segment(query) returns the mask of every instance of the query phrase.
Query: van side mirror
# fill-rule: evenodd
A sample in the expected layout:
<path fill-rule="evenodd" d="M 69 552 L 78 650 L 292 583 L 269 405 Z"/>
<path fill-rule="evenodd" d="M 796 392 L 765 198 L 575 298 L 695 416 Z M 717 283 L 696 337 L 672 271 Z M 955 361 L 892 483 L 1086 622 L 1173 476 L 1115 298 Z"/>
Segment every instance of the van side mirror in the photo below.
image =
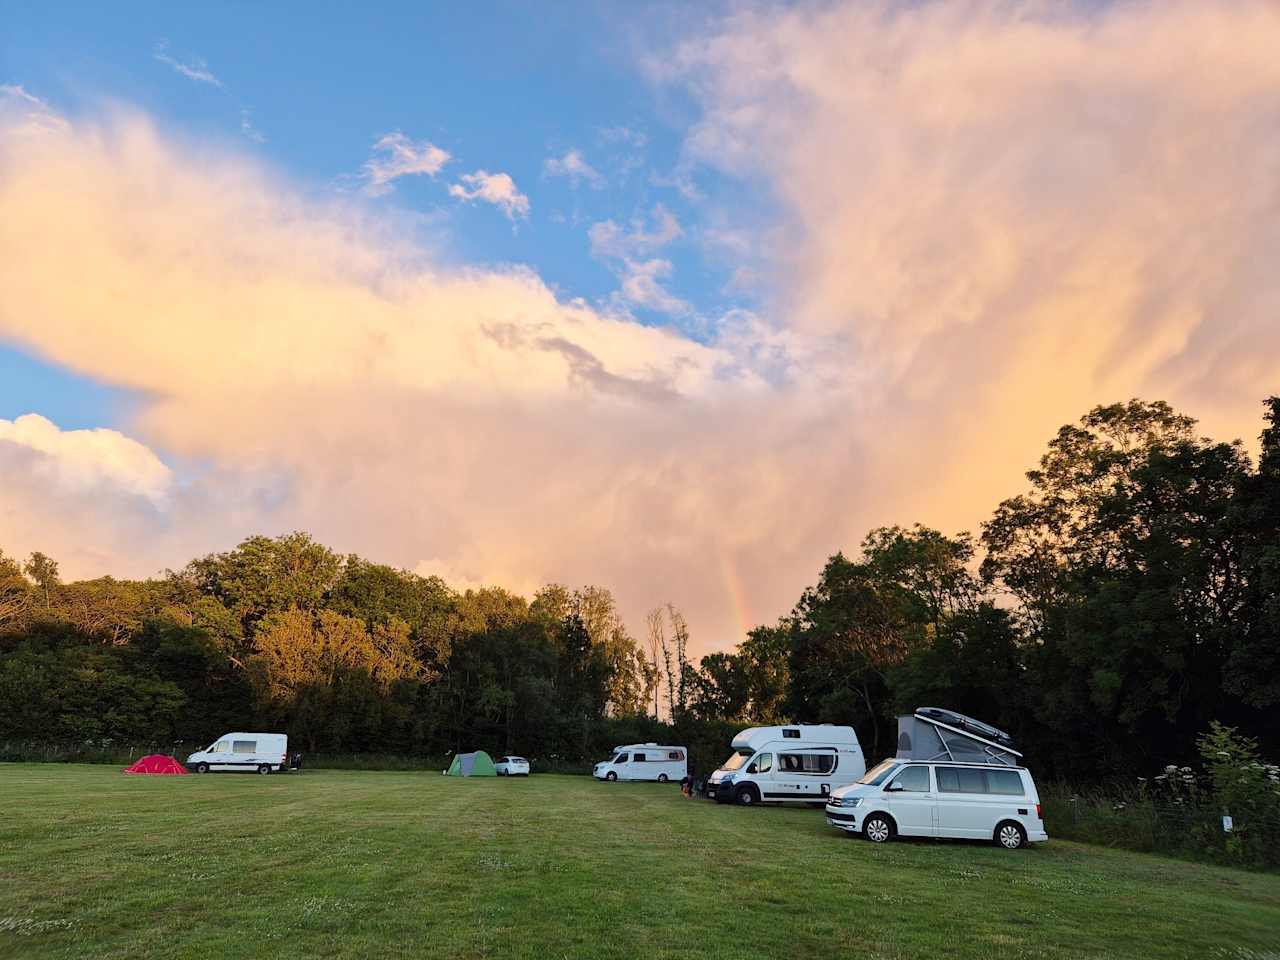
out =
<path fill-rule="evenodd" d="M 887 786 L 886 789 L 887 792 L 901 792 L 904 788 L 901 783 L 895 782 Z"/>
<path fill-rule="evenodd" d="M 751 774 L 758 773 L 757 764 L 753 763 L 747 767 L 746 773 Z"/>

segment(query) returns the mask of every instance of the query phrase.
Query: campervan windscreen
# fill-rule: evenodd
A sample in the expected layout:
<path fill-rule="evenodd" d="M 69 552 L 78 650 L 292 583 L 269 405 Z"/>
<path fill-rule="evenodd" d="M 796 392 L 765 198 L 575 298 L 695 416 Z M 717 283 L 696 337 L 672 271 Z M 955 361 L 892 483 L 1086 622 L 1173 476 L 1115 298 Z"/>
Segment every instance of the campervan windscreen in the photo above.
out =
<path fill-rule="evenodd" d="M 740 750 L 732 754 L 725 762 L 720 769 L 726 771 L 735 771 L 742 767 L 754 754 L 754 750 Z"/>
<path fill-rule="evenodd" d="M 866 773 L 857 783 L 867 785 L 879 785 L 888 777 L 900 763 L 895 759 L 886 759 Z"/>

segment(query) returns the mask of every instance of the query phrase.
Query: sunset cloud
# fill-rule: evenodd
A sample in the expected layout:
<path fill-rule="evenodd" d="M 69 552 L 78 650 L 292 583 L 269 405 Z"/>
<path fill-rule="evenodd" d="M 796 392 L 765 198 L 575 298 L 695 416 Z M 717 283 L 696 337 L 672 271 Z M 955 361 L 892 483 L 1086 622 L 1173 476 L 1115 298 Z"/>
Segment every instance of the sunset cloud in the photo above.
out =
<path fill-rule="evenodd" d="M 484 170 L 478 170 L 471 174 L 463 174 L 460 178 L 460 182 L 450 185 L 449 194 L 464 201 L 473 201 L 478 200 L 495 205 L 511 220 L 528 216 L 530 209 L 529 199 L 518 190 L 513 179 L 506 173 L 490 173 Z"/>
<path fill-rule="evenodd" d="M 605 185 L 605 178 L 593 167 L 588 163 L 579 150 L 570 148 L 563 155 L 548 157 L 544 163 L 544 173 L 549 176 L 563 177 L 568 178 L 573 186 L 577 186 L 582 181 L 594 188 L 599 189 Z"/>
<path fill-rule="evenodd" d="M 188 79 L 217 87 L 223 87 L 222 81 L 210 71 L 206 62 L 199 57 L 184 61 L 176 58 L 169 54 L 167 41 L 159 41 L 152 52 L 155 60 L 166 65 Z"/>
<path fill-rule="evenodd" d="M 661 208 L 636 223 L 627 210 L 591 228 L 591 251 L 617 272 L 620 296 L 674 314 L 682 302 L 665 288 L 680 248 L 715 243 L 714 256 L 746 262 L 761 302 L 709 319 L 697 339 L 586 304 L 525 268 L 443 264 L 392 215 L 358 194 L 323 200 L 245 155 L 193 149 L 136 113 L 69 121 L 27 98 L 0 95 L 0 338 L 46 361 L 132 392 L 131 416 L 105 439 L 18 417 L 25 440 L 0 440 L 0 545 L 13 553 L 46 548 L 70 575 L 153 572 L 252 533 L 308 529 L 330 544 L 413 569 L 529 590 L 548 580 L 610 585 L 637 628 L 647 607 L 670 599 L 689 614 L 697 653 L 738 640 L 744 627 L 785 613 L 831 552 L 853 548 L 871 525 L 899 522 L 972 529 L 1000 498 L 1015 492 L 1056 428 L 1096 404 L 1135 396 L 1172 401 L 1219 438 L 1257 435 L 1261 400 L 1280 384 L 1280 192 L 1280 15 L 1270 3 L 808 5 L 741 9 L 713 29 L 654 55 L 653 76 L 692 94 L 700 114 L 685 138 L 680 171 L 734 178 L 699 200 L 700 222 Z M 450 158 L 435 146 L 392 133 L 365 169 L 371 189 L 410 173 L 437 175 Z M 493 203 L 515 220 L 529 204 L 508 175 L 477 171 L 453 182 L 455 197 Z"/>

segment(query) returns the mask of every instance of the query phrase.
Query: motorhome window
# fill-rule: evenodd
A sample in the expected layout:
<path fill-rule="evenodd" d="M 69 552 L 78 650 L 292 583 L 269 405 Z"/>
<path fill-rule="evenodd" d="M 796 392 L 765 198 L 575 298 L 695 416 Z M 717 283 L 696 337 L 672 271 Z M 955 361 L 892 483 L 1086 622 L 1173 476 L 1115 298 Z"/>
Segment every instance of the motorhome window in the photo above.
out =
<path fill-rule="evenodd" d="M 755 762 L 756 771 L 760 773 L 768 772 L 772 769 L 773 761 L 772 753 L 763 753 L 758 756 Z"/>
<path fill-rule="evenodd" d="M 230 744 L 226 741 L 220 741 L 214 745 L 210 752 L 218 753 L 227 752 Z"/>
<path fill-rule="evenodd" d="M 894 779 L 891 785 L 906 792 L 928 792 L 930 788 L 928 768 L 924 766 L 907 766 Z"/>
<path fill-rule="evenodd" d="M 628 759 L 628 754 L 619 754 L 614 757 L 612 762 L 616 764 L 626 763 Z"/>
<path fill-rule="evenodd" d="M 857 782 L 866 785 L 879 785 L 900 766 L 895 759 L 886 759 L 870 770 Z"/>
<path fill-rule="evenodd" d="M 682 751 L 669 751 L 668 755 L 668 759 L 672 761 L 684 761 L 684 755 Z"/>
<path fill-rule="evenodd" d="M 783 771 L 808 774 L 828 774 L 835 768 L 835 753 L 785 753 L 779 755 L 780 766 Z"/>
<path fill-rule="evenodd" d="M 983 770 L 971 768 L 952 768 L 938 767 L 937 771 L 940 791 L 958 793 L 986 793 L 987 789 Z"/>
<path fill-rule="evenodd" d="M 783 729 L 783 737 L 789 739 L 798 739 L 802 736 L 800 730 L 796 729 Z"/>
<path fill-rule="evenodd" d="M 646 759 L 646 754 L 642 753 L 636 753 L 633 758 L 635 762 L 644 762 Z"/>
<path fill-rule="evenodd" d="M 749 750 L 737 751 L 729 757 L 723 765 L 721 769 L 728 771 L 735 771 L 741 768 L 753 755 L 753 751 Z"/>
<path fill-rule="evenodd" d="M 232 747 L 232 752 L 239 754 L 251 754 L 256 753 L 257 748 L 256 741 L 234 741 Z"/>
<path fill-rule="evenodd" d="M 989 793 L 1013 796 L 1022 796 L 1024 792 L 1020 775 L 1016 771 L 1008 770 L 991 770 L 986 772 L 987 785 Z"/>

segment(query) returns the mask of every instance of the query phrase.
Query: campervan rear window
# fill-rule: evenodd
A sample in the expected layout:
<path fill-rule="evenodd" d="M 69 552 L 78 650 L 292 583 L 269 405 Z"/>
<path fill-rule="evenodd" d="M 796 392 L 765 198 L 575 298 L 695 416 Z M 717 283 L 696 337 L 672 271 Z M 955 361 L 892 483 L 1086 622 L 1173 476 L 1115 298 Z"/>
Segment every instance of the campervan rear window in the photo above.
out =
<path fill-rule="evenodd" d="M 957 793 L 985 793 L 1012 796 L 1021 796 L 1024 792 L 1020 776 L 1015 770 L 983 770 L 972 768 L 958 768 L 936 767 L 939 791 Z"/>
<path fill-rule="evenodd" d="M 682 751 L 668 751 L 668 759 L 672 761 L 680 761 L 684 760 L 684 755 Z"/>
<path fill-rule="evenodd" d="M 239 754 L 251 754 L 256 753 L 256 741 L 233 741 L 232 752 Z"/>
<path fill-rule="evenodd" d="M 836 759 L 834 753 L 784 753 L 779 755 L 780 769 L 785 772 L 792 772 L 810 774 L 828 774 L 835 768 Z"/>
<path fill-rule="evenodd" d="M 986 775 L 989 792 L 995 794 L 1018 796 L 1023 795 L 1024 791 L 1020 775 L 1016 771 L 1008 770 L 987 770 Z"/>

